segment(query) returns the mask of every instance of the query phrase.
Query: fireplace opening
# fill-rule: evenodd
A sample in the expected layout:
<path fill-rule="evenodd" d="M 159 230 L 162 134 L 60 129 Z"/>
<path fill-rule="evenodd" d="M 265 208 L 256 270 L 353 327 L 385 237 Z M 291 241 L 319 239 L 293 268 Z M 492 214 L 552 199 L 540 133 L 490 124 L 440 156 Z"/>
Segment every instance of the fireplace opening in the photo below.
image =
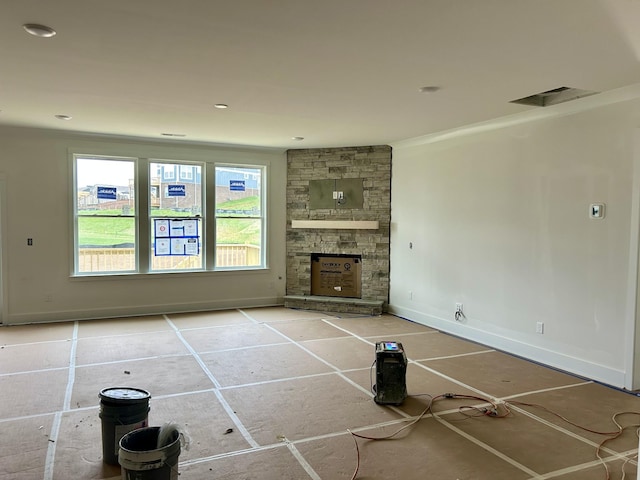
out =
<path fill-rule="evenodd" d="M 311 253 L 311 295 L 357 298 L 361 298 L 361 255 L 341 254 Z"/>

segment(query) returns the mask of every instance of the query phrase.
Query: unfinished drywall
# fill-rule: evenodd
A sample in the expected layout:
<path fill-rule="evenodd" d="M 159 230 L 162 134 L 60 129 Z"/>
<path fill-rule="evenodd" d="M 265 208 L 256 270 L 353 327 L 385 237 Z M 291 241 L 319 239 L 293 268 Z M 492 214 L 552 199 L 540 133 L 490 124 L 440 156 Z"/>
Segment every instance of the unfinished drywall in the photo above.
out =
<path fill-rule="evenodd" d="M 5 319 L 4 323 L 24 323 L 167 312 L 202 310 L 246 306 L 282 304 L 285 286 L 285 221 L 286 158 L 283 151 L 261 149 L 181 144 L 85 135 L 74 135 L 34 129 L 0 128 L 0 173 L 6 180 L 6 204 L 2 210 L 4 233 L 2 241 Z M 72 278 L 72 218 L 73 208 L 71 155 L 75 152 L 100 155 L 116 155 L 209 162 L 233 162 L 267 166 L 266 194 L 268 199 L 268 268 L 261 270 L 177 273 L 80 278 Z M 27 245 L 27 238 L 33 238 L 33 246 Z"/>
<path fill-rule="evenodd" d="M 637 211 L 633 215 L 634 179 L 639 173 L 634 167 L 634 138 L 640 115 L 640 101 L 633 100 L 571 114 L 446 138 L 394 146 L 391 246 L 390 310 L 405 317 L 536 360 L 618 386 L 631 387 L 635 314 L 636 245 L 638 224 Z M 606 203 L 606 217 L 598 220 L 588 217 L 591 203 Z M 462 303 L 465 317 L 454 320 L 455 303 Z"/>

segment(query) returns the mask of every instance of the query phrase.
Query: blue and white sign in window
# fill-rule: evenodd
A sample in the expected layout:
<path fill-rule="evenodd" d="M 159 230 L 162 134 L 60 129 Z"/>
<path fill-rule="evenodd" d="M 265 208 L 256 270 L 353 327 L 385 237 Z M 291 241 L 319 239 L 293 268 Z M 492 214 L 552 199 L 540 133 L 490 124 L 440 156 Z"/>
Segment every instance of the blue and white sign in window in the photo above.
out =
<path fill-rule="evenodd" d="M 245 180 L 230 180 L 230 190 L 233 191 L 245 191 Z"/>
<path fill-rule="evenodd" d="M 97 198 L 107 200 L 117 200 L 117 191 L 116 187 L 104 186 L 97 186 Z"/>
<path fill-rule="evenodd" d="M 167 190 L 167 196 L 170 197 L 182 197 L 186 196 L 186 186 L 183 184 L 177 184 L 175 185 L 168 185 Z"/>

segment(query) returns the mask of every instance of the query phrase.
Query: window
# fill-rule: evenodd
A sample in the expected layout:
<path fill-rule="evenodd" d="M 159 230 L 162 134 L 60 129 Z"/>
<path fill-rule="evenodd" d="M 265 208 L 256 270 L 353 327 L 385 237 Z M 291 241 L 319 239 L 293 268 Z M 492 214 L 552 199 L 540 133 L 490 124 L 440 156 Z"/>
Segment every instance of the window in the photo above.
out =
<path fill-rule="evenodd" d="M 101 157 L 90 155 L 74 155 L 74 275 L 101 274 L 170 273 L 195 271 L 264 268 L 266 263 L 265 242 L 266 221 L 262 183 L 265 177 L 265 167 L 197 162 L 120 157 Z M 207 226 L 206 210 L 211 212 Z"/>
<path fill-rule="evenodd" d="M 162 178 L 166 180 L 171 180 L 175 178 L 175 165 L 162 165 L 160 166 L 160 170 L 162 173 Z"/>
<path fill-rule="evenodd" d="M 202 241 L 204 228 L 202 215 L 202 200 L 203 196 L 202 179 L 202 165 L 151 162 L 149 166 L 150 176 L 152 185 L 149 191 L 151 245 L 150 252 L 151 261 L 150 266 L 150 271 L 198 270 L 203 268 Z M 180 179 L 184 178 L 183 172 L 190 172 L 190 180 L 175 182 L 160 181 L 153 178 L 153 172 L 166 171 L 180 171 Z M 156 193 L 158 188 L 164 191 L 163 197 L 158 198 Z"/>
<path fill-rule="evenodd" d="M 215 171 L 216 185 L 215 203 L 216 259 L 216 266 L 224 268 L 233 267 L 255 267 L 264 265 L 264 259 L 263 238 L 265 229 L 263 211 L 263 195 L 261 187 L 262 169 L 254 167 L 226 166 L 217 166 Z"/>
<path fill-rule="evenodd" d="M 135 159 L 94 158 L 78 156 L 75 163 L 75 264 L 77 273 L 129 272 L 136 270 L 136 236 L 135 169 Z"/>
<path fill-rule="evenodd" d="M 195 167 L 188 165 L 179 165 L 179 172 L 180 172 L 179 176 L 181 180 L 193 180 L 194 173 L 194 169 Z"/>

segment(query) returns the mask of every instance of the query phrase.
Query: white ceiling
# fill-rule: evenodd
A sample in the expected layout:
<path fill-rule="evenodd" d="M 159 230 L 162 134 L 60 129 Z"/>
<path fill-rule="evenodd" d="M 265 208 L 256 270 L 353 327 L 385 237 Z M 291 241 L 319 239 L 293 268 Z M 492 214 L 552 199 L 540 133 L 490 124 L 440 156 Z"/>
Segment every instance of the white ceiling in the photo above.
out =
<path fill-rule="evenodd" d="M 513 104 L 508 101 L 563 86 L 603 92 L 640 83 L 640 0 L 130 0 L 3 0 L 0 15 L 0 124 L 163 139 L 162 133 L 185 134 L 177 141 L 252 145 L 281 148 L 308 148 L 388 144 L 539 108 Z M 21 27 L 25 22 L 51 25 L 59 33 L 51 39 L 31 37 Z M 418 92 L 422 86 L 439 86 L 442 90 L 429 94 Z M 57 120 L 55 114 L 72 115 L 72 121 Z M 213 108 L 216 102 L 230 105 L 225 111 Z"/>

